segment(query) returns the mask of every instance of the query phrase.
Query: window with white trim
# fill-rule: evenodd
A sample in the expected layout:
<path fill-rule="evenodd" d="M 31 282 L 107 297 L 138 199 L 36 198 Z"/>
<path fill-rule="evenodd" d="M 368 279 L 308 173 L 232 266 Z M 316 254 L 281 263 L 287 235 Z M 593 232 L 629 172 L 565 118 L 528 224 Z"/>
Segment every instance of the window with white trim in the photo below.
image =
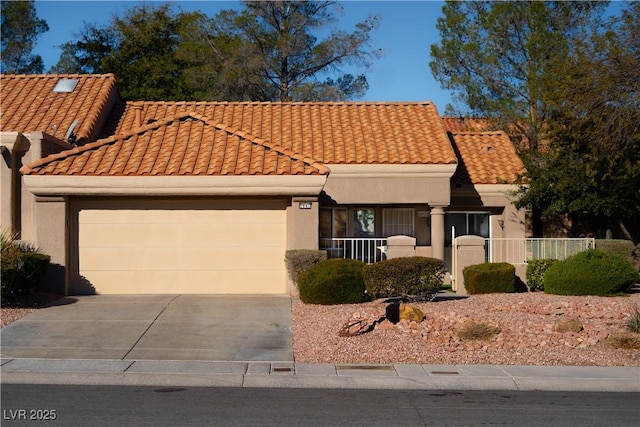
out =
<path fill-rule="evenodd" d="M 405 235 L 415 237 L 415 214 L 413 208 L 383 208 L 383 216 L 382 227 L 383 237 L 386 237 L 396 235 Z"/>

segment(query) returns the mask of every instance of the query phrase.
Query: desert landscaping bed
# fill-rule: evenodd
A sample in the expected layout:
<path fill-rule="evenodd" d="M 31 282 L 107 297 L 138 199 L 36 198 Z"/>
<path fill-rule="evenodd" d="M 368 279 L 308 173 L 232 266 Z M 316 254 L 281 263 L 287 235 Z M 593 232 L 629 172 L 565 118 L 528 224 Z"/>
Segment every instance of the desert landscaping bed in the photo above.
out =
<path fill-rule="evenodd" d="M 610 336 L 624 332 L 628 316 L 635 306 L 640 306 L 640 294 L 612 297 L 546 295 L 542 293 L 475 295 L 464 299 L 440 298 L 433 302 L 414 303 L 427 317 L 420 323 L 402 321 L 395 325 L 385 321 L 377 325 L 373 331 L 350 337 L 339 336 L 340 329 L 350 320 L 379 318 L 385 314 L 386 303 L 379 301 L 361 304 L 335 305 L 309 305 L 294 298 L 292 309 L 293 340 L 295 360 L 299 363 L 387 363 L 552 365 L 640 366 L 640 350 L 615 348 L 610 345 Z M 471 321 L 486 323 L 499 329 L 499 333 L 486 340 L 463 340 L 458 337 L 459 328 Z M 565 325 L 578 326 L 579 332 L 557 332 Z"/>

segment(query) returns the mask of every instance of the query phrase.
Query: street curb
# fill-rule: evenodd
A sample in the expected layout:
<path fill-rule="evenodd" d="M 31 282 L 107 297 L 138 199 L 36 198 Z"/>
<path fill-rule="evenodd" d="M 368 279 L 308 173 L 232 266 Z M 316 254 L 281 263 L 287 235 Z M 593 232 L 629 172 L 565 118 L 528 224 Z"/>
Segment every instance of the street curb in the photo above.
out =
<path fill-rule="evenodd" d="M 314 364 L 286 362 L 234 362 L 86 359 L 79 360 L 59 359 L 2 359 L 0 370 L 2 384 L 117 385 L 179 387 L 191 386 L 204 387 L 301 388 L 429 390 L 556 391 L 607 392 L 640 392 L 640 367 L 546 366 L 490 365 L 425 365 L 403 364 L 364 365 L 352 364 Z"/>

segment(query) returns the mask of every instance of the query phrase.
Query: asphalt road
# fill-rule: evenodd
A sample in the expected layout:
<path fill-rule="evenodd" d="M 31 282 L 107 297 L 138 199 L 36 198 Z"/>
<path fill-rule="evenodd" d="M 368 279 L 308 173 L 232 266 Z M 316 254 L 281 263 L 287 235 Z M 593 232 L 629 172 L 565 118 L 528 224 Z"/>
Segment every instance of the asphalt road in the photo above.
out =
<path fill-rule="evenodd" d="M 496 425 L 540 426 L 636 426 L 640 421 L 640 393 L 505 392 L 483 391 L 444 392 L 432 391 L 317 389 L 298 389 L 102 386 L 30 385 L 3 384 L 1 389 L 2 425 L 126 426 L 289 425 L 308 425 L 457 426 Z"/>

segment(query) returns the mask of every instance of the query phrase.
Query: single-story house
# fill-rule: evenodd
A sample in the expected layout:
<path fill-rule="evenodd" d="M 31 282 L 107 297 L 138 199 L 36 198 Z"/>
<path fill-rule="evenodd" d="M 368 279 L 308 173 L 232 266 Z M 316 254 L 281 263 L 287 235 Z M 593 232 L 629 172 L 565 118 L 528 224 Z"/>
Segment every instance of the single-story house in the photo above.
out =
<path fill-rule="evenodd" d="M 120 100 L 114 75 L 1 75 L 2 115 L 1 215 L 3 228 L 11 228 L 53 257 L 48 286 L 64 294 L 258 293 L 287 293 L 290 285 L 283 261 L 287 249 L 323 249 L 332 257 L 354 257 L 371 263 L 384 257 L 387 236 L 405 235 L 415 239 L 415 254 L 450 260 L 452 234 L 475 234 L 487 237 L 525 237 L 525 213 L 511 205 L 510 192 L 523 165 L 505 132 L 472 130 L 460 120 L 443 118 L 431 102 L 141 102 Z"/>

